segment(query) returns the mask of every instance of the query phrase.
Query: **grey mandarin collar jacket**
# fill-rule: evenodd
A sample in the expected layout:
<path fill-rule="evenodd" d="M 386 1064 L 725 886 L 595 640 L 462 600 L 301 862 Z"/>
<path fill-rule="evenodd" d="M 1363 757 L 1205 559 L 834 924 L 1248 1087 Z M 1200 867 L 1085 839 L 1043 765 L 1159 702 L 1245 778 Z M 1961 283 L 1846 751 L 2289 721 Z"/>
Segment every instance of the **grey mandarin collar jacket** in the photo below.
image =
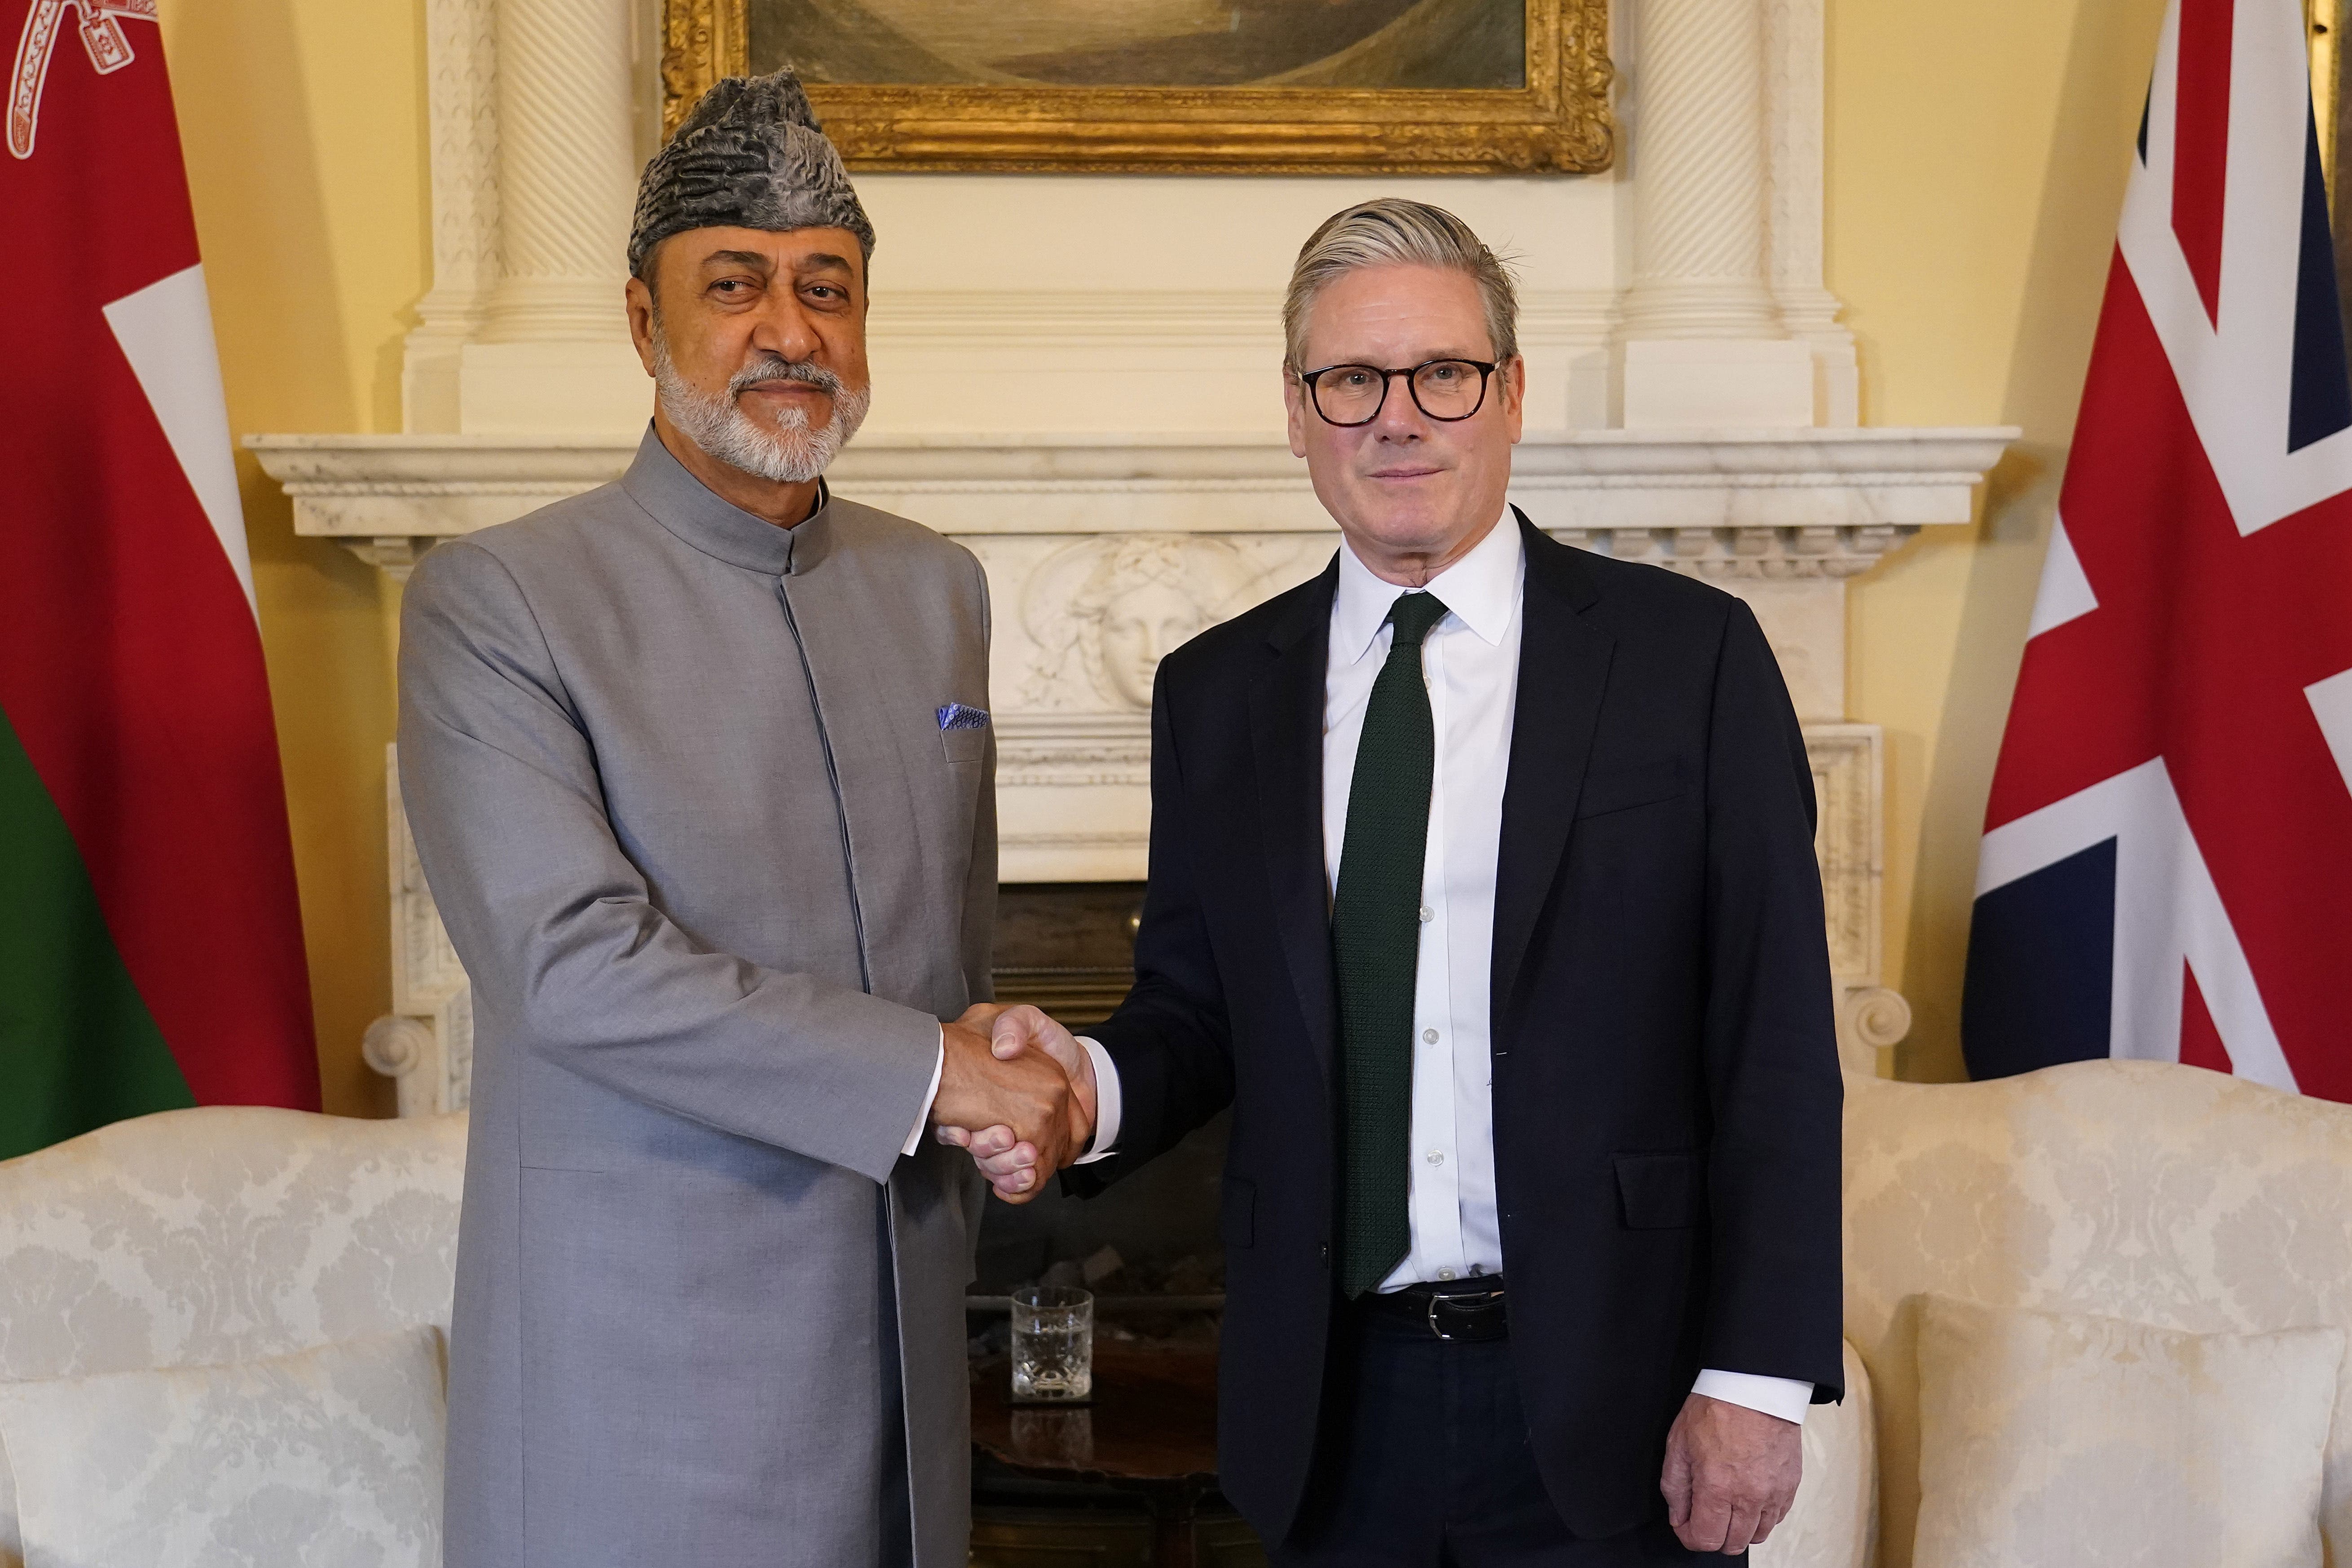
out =
<path fill-rule="evenodd" d="M 919 1568 L 963 1563 L 968 1526 L 968 1423 L 962 1305 L 981 1193 L 968 1157 L 929 1142 L 900 1157 L 938 1061 L 938 1022 L 988 996 L 996 867 L 991 731 L 940 728 L 942 705 L 988 708 L 986 582 L 970 552 L 909 521 L 832 496 L 797 529 L 774 528 L 708 491 L 649 435 L 622 480 L 431 551 L 415 571 L 403 611 L 399 777 L 423 868 L 472 988 L 472 1121 L 450 1352 L 446 1562 L 454 1568 L 633 1561 L 858 1568 L 910 1554 Z"/>

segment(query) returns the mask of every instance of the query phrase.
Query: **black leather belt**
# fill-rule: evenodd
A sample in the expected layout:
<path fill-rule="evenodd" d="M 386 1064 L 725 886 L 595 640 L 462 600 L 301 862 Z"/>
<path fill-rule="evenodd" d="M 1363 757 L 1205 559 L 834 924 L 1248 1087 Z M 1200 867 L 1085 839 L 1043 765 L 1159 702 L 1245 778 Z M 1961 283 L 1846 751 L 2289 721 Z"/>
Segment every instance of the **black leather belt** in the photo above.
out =
<path fill-rule="evenodd" d="M 1409 1326 L 1433 1339 L 1455 1342 L 1481 1342 L 1506 1339 L 1508 1331 L 1505 1286 L 1499 1276 L 1487 1276 L 1439 1285 L 1417 1284 L 1391 1293 L 1368 1295 L 1359 1299 L 1360 1308 L 1384 1323 Z"/>

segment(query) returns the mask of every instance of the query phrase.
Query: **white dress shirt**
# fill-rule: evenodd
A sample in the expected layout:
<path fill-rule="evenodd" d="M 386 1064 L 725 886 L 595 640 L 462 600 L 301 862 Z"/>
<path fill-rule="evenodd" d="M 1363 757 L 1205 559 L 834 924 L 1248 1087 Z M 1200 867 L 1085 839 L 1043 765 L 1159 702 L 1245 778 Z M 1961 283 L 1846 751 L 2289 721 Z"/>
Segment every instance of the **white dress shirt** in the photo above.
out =
<path fill-rule="evenodd" d="M 1380 1288 L 1384 1291 L 1502 1272 L 1491 1107 L 1490 975 L 1501 819 L 1517 697 L 1525 568 L 1524 545 L 1507 510 L 1477 545 L 1426 585 L 1449 609 L 1428 635 L 1422 655 L 1436 741 L 1416 976 L 1412 1102 L 1408 1254 Z M 1329 893 L 1336 890 L 1358 745 L 1366 706 L 1393 637 L 1386 618 L 1402 588 L 1380 579 L 1343 545 L 1330 623 L 1322 753 L 1324 847 Z M 1801 1423 L 1813 1390 L 1808 1382 L 1706 1369 L 1693 1392 Z M 1099 1089 L 1093 1160 L 1113 1152 L 1119 1121 L 1117 1068 L 1096 1041 L 1085 1038 Z"/>
<path fill-rule="evenodd" d="M 1489 997 L 1496 884 L 1520 646 L 1523 550 L 1516 527 L 1497 523 L 1475 548 L 1427 584 L 1448 609 L 1423 640 L 1423 665 L 1436 742 L 1426 844 L 1414 1001 L 1408 1252 L 1381 1287 L 1383 1291 L 1502 1271 L 1492 1136 Z M 1324 847 L 1328 895 L 1335 898 L 1362 720 L 1394 637 L 1386 617 L 1403 589 L 1377 578 L 1349 549 L 1342 549 L 1328 642 L 1322 759 Z"/>

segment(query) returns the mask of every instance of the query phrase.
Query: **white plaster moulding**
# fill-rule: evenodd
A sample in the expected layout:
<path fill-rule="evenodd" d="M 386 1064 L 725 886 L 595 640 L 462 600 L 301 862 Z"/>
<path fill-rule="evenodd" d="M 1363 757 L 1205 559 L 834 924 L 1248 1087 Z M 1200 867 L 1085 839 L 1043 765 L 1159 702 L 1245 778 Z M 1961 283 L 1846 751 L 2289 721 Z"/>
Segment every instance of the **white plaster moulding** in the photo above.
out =
<path fill-rule="evenodd" d="M 1097 289 L 1064 293 L 1005 290 L 891 290 L 886 283 L 877 293 L 868 324 L 869 347 L 931 351 L 944 346 L 1018 347 L 1024 352 L 1099 349 L 1123 353 L 1139 345 L 1196 353 L 1206 347 L 1234 347 L 1261 353 L 1269 375 L 1280 363 L 1282 296 L 1276 291 L 1242 290 Z M 1614 289 L 1522 289 L 1517 331 L 1521 345 L 1576 346 L 1605 343 L 1615 325 L 1616 296 Z"/>
<path fill-rule="evenodd" d="M 1568 533 L 1632 530 L 1661 536 L 1631 550 L 1633 541 L 1575 540 L 1619 554 L 1690 555 L 1696 542 L 1663 537 L 1696 529 L 1898 531 L 1969 521 L 1970 490 L 2020 432 L 2006 428 L 1878 428 L 1740 431 L 1604 431 L 1530 433 L 1517 451 L 1513 491 L 1546 528 Z M 831 477 L 847 496 L 1010 500 L 1022 496 L 1262 496 L 1276 505 L 1171 510 L 1155 506 L 1089 520 L 1088 531 L 1293 532 L 1329 527 L 1281 435 L 1254 433 L 1213 436 L 877 434 L 859 439 L 838 458 Z M 296 502 L 297 532 L 373 547 L 404 538 L 415 549 L 501 521 L 617 477 L 636 444 L 617 437 L 528 437 L 442 435 L 248 436 L 245 444 Z M 981 505 L 940 520 L 943 531 L 959 534 L 1061 532 L 1066 530 L 1000 505 Z M 1735 556 L 1782 554 L 1780 542 L 1717 541 Z"/>

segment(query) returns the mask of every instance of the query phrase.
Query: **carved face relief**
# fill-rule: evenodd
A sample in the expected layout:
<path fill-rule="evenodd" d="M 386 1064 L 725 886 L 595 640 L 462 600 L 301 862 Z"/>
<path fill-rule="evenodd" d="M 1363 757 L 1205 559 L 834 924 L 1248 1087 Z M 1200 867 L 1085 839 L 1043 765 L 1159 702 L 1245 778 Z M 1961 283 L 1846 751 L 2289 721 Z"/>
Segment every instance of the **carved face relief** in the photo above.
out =
<path fill-rule="evenodd" d="M 1207 627 L 1213 618 L 1197 596 L 1177 584 L 1151 580 L 1119 594 L 1105 605 L 1098 623 L 1099 655 L 1102 676 L 1113 693 L 1129 705 L 1139 709 L 1149 708 L 1158 662 L 1167 654 Z"/>
<path fill-rule="evenodd" d="M 1068 709 L 1103 704 L 1132 712 L 1149 710 L 1157 665 L 1168 653 L 1245 605 L 1258 576 L 1240 552 L 1221 540 L 1171 533 L 1089 539 L 1055 554 L 1032 576 L 1023 595 L 1024 621 L 1036 646 L 1030 700 L 1043 706 Z M 1070 691 L 1066 671 L 1073 654 L 1085 671 L 1091 694 Z"/>

